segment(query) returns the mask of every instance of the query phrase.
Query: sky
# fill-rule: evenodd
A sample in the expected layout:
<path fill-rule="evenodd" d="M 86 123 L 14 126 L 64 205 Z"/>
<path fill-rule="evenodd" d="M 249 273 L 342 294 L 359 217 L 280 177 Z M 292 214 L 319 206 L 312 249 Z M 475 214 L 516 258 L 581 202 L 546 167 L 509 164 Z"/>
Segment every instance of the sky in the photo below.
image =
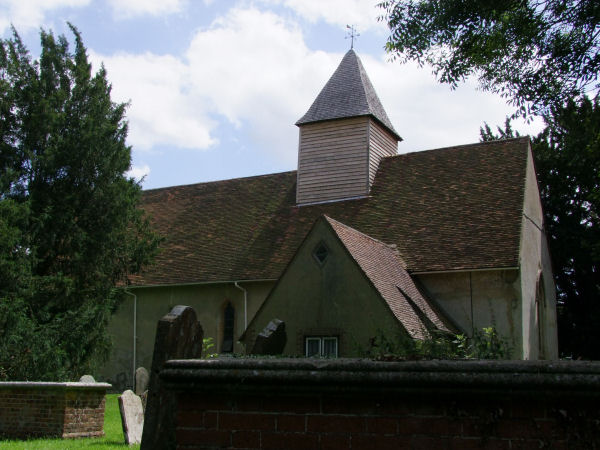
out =
<path fill-rule="evenodd" d="M 430 68 L 392 61 L 384 46 L 388 35 L 386 25 L 377 18 L 382 14 L 373 0 L 0 0 L 0 35 L 9 38 L 13 24 L 35 58 L 39 55 L 39 29 L 65 35 L 73 43 L 67 21 L 79 28 L 95 70 L 104 64 L 111 84 L 113 102 L 128 102 L 127 119 L 129 126 L 128 143 L 132 148 L 131 176 L 142 179 L 143 188 L 148 189 L 295 170 L 297 165 L 298 129 L 294 124 L 308 109 L 350 47 L 346 25 L 354 25 L 359 33 L 354 46 L 393 125 L 403 139 L 397 150 L 402 153 L 477 142 L 480 127 L 486 122 L 492 126 L 501 125 L 514 110 L 497 95 L 477 90 L 476 80 L 469 80 L 454 90 L 437 82 Z M 521 134 L 536 134 L 542 127 L 541 121 L 513 123 Z"/>

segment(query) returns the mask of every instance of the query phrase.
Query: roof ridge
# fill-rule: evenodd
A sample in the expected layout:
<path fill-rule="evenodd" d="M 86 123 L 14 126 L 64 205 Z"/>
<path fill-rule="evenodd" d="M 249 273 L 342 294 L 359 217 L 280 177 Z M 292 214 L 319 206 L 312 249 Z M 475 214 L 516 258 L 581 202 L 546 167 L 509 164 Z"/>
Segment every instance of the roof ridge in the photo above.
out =
<path fill-rule="evenodd" d="M 445 147 L 440 147 L 432 148 L 421 150 L 416 150 L 403 153 L 400 153 L 396 155 L 385 156 L 381 159 L 388 159 L 406 156 L 411 155 L 418 153 L 427 153 L 437 151 L 447 151 L 449 150 L 485 146 L 494 144 L 503 143 L 510 141 L 529 140 L 531 139 L 529 135 L 516 137 L 499 139 L 490 141 L 485 141 L 475 142 L 467 144 L 461 144 Z"/>
<path fill-rule="evenodd" d="M 297 170 L 289 170 L 291 171 L 275 172 L 271 173 L 254 175 L 231 178 L 193 183 L 179 185 L 167 186 L 149 189 L 142 189 L 142 193 L 154 192 L 162 190 L 166 190 L 170 189 L 190 187 L 196 186 L 207 185 L 217 183 L 231 182 L 241 180 L 248 180 L 278 175 L 291 174 L 297 172 Z"/>

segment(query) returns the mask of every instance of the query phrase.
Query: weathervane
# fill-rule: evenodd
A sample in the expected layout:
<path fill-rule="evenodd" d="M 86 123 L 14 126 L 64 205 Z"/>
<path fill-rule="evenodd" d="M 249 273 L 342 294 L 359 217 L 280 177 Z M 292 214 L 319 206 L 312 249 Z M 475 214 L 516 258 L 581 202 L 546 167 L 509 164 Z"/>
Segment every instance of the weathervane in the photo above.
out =
<path fill-rule="evenodd" d="M 346 32 L 349 34 L 344 38 L 346 39 L 350 38 L 351 40 L 351 49 L 353 49 L 353 45 L 355 37 L 361 36 L 360 35 L 355 28 L 354 25 L 350 26 L 351 25 L 347 25 L 346 28 L 350 31 Z"/>

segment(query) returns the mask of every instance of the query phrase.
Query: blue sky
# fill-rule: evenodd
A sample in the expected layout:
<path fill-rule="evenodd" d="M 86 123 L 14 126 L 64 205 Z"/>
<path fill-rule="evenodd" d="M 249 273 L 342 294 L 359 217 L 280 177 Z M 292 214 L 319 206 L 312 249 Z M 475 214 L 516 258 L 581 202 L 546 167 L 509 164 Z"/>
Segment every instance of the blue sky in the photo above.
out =
<path fill-rule="evenodd" d="M 350 46 L 346 38 L 346 24 L 354 24 L 360 33 L 355 47 L 395 128 L 404 139 L 399 145 L 399 153 L 477 142 L 479 128 L 485 121 L 492 125 L 501 124 L 512 110 L 499 96 L 478 91 L 473 80 L 453 90 L 436 82 L 430 69 L 390 61 L 383 48 L 387 36 L 385 25 L 376 19 L 380 12 L 370 0 L 0 0 L 0 34 L 8 38 L 12 22 L 35 57 L 39 51 L 39 31 L 40 27 L 65 35 L 72 41 L 66 22 L 72 22 L 81 32 L 90 57 L 96 68 L 103 62 L 113 87 L 113 100 L 128 102 L 129 142 L 133 149 L 132 176 L 145 176 L 144 189 L 295 170 L 297 161 L 298 131 L 294 123 L 307 110 Z M 520 132 L 533 134 L 540 129 L 541 123 L 515 123 Z"/>

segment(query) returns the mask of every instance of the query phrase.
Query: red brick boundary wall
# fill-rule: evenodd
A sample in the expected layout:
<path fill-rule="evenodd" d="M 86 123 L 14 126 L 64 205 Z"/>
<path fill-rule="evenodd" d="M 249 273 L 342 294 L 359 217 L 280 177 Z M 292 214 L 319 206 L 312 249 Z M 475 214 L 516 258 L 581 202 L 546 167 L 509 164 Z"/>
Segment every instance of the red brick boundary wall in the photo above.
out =
<path fill-rule="evenodd" d="M 161 380 L 167 390 L 175 399 L 175 448 L 182 449 L 227 448 L 234 449 L 539 449 L 577 449 L 600 448 L 600 363 L 579 362 L 526 362 L 455 361 L 377 362 L 361 360 L 250 359 L 168 361 L 161 372 Z"/>
<path fill-rule="evenodd" d="M 69 382 L 65 383 L 45 382 L 0 382 L 0 437 L 7 438 L 51 437 L 70 438 L 104 436 L 103 430 L 106 392 L 112 385 L 105 383 L 89 383 Z"/>

